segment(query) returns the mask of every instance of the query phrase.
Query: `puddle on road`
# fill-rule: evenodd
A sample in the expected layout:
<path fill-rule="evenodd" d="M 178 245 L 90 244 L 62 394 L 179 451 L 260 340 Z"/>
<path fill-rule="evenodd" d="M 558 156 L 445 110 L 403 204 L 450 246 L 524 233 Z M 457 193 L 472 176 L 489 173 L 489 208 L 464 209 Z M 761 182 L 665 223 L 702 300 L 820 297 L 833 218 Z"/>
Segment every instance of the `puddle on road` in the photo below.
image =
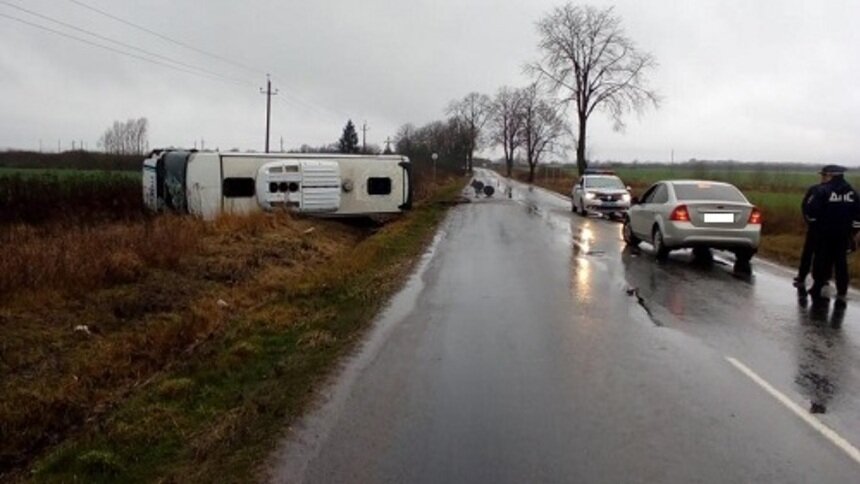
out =
<path fill-rule="evenodd" d="M 844 311 L 836 308 L 830 313 L 828 306 L 808 310 L 802 309 L 798 310 L 798 320 L 800 324 L 798 338 L 798 366 L 794 381 L 800 391 L 810 402 L 809 412 L 813 414 L 825 414 L 839 393 L 840 383 L 844 377 L 846 358 L 845 336 L 841 329 L 841 319 L 844 315 Z"/>

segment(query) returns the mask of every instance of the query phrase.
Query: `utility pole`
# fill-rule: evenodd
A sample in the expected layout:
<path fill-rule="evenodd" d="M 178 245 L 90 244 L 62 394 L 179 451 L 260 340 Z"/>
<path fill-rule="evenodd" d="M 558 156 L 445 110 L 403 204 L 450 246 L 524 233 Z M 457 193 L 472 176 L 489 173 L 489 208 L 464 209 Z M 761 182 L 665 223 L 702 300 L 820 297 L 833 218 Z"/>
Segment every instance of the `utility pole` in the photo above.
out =
<path fill-rule="evenodd" d="M 280 136 L 280 152 L 283 153 L 284 151 L 284 140 L 283 136 Z"/>
<path fill-rule="evenodd" d="M 39 139 L 39 151 L 41 154 L 43 150 L 43 146 L 42 139 Z"/>
<path fill-rule="evenodd" d="M 386 138 L 385 142 L 386 146 L 385 153 L 390 153 L 392 152 L 390 148 L 391 141 L 390 136 Z"/>
<path fill-rule="evenodd" d="M 201 151 L 204 151 L 205 149 L 205 139 L 201 138 Z"/>
<path fill-rule="evenodd" d="M 363 146 L 362 150 L 365 154 L 366 152 L 366 133 L 369 129 L 367 126 L 367 121 L 365 121 L 362 128 L 363 133 L 362 140 L 362 146 Z"/>
<path fill-rule="evenodd" d="M 265 92 L 261 87 L 259 93 L 266 94 L 267 98 L 266 111 L 266 124 L 265 147 L 265 152 L 269 154 L 269 141 L 271 110 L 271 96 L 279 94 L 276 89 L 273 93 L 271 86 L 271 82 L 269 74 L 267 74 L 267 86 Z"/>

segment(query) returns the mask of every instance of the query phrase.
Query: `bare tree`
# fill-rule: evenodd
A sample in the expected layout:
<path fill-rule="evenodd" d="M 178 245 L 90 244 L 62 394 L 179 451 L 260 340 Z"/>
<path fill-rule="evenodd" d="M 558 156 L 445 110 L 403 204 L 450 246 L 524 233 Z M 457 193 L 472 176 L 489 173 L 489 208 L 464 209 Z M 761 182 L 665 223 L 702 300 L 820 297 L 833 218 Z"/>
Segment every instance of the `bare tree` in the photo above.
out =
<path fill-rule="evenodd" d="M 613 118 L 615 130 L 624 130 L 623 115 L 631 111 L 642 112 L 647 105 L 659 106 L 659 95 L 647 86 L 646 73 L 657 65 L 651 53 L 639 51 L 634 43 L 621 28 L 621 19 L 615 15 L 612 8 L 600 9 L 590 6 L 579 6 L 569 3 L 553 10 L 536 24 L 541 38 L 539 45 L 542 55 L 541 60 L 528 66 L 527 70 L 557 93 L 561 93 L 563 104 L 575 104 L 578 124 L 576 143 L 577 165 L 581 174 L 587 166 L 586 151 L 586 127 L 589 116 L 599 107 Z"/>
<path fill-rule="evenodd" d="M 522 145 L 522 117 L 520 112 L 522 108 L 523 94 L 521 90 L 504 87 L 497 92 L 494 102 L 491 119 L 492 131 L 492 139 L 495 144 L 502 144 L 508 177 L 512 177 L 513 164 L 516 150 Z"/>
<path fill-rule="evenodd" d="M 335 142 L 327 145 L 313 146 L 307 144 L 303 144 L 297 149 L 288 150 L 291 153 L 340 153 L 340 147 L 339 143 Z"/>
<path fill-rule="evenodd" d="M 466 158 L 466 169 L 472 173 L 472 164 L 474 153 L 480 146 L 482 139 L 482 131 L 489 118 L 492 111 L 492 100 L 486 95 L 474 92 L 467 95 L 462 100 L 450 102 L 447 113 L 460 130 L 467 143 L 465 154 Z"/>
<path fill-rule="evenodd" d="M 135 120 L 130 120 L 130 124 L 129 128 L 131 139 L 130 147 L 132 148 L 135 154 L 142 154 L 146 151 L 148 134 L 148 120 L 144 116 Z"/>
<path fill-rule="evenodd" d="M 409 157 L 418 167 L 428 168 L 432 162 L 432 154 L 436 153 L 438 157 L 438 167 L 452 173 L 462 171 L 463 161 L 467 157 L 466 153 L 470 143 L 460 122 L 453 117 L 445 121 L 435 121 L 419 127 L 410 124 L 406 124 L 400 127 L 395 138 L 396 152 Z"/>
<path fill-rule="evenodd" d="M 365 155 L 378 155 L 382 153 L 382 149 L 379 145 L 371 143 L 367 143 L 366 145 L 358 148 L 358 153 Z"/>
<path fill-rule="evenodd" d="M 529 168 L 529 182 L 533 182 L 535 170 L 543 155 L 552 152 L 561 151 L 564 147 L 562 140 L 568 129 L 561 115 L 559 107 L 542 96 L 536 83 L 523 90 L 520 110 L 522 142 Z"/>
<path fill-rule="evenodd" d="M 408 123 L 401 126 L 398 130 L 395 136 L 395 149 L 397 153 L 410 154 L 413 152 L 413 139 L 417 128 L 412 123 Z"/>
<path fill-rule="evenodd" d="M 113 125 L 107 129 L 99 140 L 98 145 L 104 149 L 107 153 L 129 155 L 142 155 L 146 149 L 148 144 L 148 120 L 144 117 L 136 119 L 130 119 L 124 123 L 118 121 L 114 121 Z"/>

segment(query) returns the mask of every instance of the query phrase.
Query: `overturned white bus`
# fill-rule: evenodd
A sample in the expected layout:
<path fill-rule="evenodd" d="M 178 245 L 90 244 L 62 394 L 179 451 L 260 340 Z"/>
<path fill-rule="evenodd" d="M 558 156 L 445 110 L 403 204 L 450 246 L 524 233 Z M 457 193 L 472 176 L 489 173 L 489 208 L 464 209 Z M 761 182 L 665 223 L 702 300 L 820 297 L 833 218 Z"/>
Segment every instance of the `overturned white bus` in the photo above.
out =
<path fill-rule="evenodd" d="M 229 153 L 176 150 L 155 150 L 143 163 L 143 194 L 145 207 L 153 211 L 171 211 L 196 215 L 206 219 L 212 219 L 223 213 L 244 214 L 262 210 L 270 211 L 280 209 L 326 216 L 354 216 L 396 214 L 412 208 L 411 164 L 408 158 L 394 155 L 380 156 L 346 155 Z"/>

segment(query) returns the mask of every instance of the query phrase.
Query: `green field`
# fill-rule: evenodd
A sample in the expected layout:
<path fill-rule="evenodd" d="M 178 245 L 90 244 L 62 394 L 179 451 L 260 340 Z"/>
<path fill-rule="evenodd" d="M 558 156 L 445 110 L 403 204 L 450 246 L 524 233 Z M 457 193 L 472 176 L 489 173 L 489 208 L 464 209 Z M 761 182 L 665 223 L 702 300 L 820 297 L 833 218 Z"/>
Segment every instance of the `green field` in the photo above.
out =
<path fill-rule="evenodd" d="M 811 185 L 819 182 L 819 176 L 814 170 L 804 171 L 756 169 L 742 170 L 711 168 L 674 168 L 670 167 L 650 168 L 629 167 L 615 168 L 616 173 L 626 182 L 632 185 L 647 185 L 659 180 L 698 179 L 722 181 L 730 183 L 745 191 L 754 191 L 758 190 L 798 192 L 803 193 Z M 848 181 L 855 186 L 860 186 L 860 176 L 855 174 L 847 176 Z"/>
<path fill-rule="evenodd" d="M 716 167 L 698 167 L 686 165 L 673 166 L 669 165 L 657 167 L 638 167 L 630 165 L 625 165 L 611 168 L 626 184 L 641 188 L 660 180 L 701 179 L 727 182 L 737 186 L 746 192 L 751 191 L 805 192 L 806 188 L 820 180 L 814 167 L 807 170 L 770 168 L 737 169 Z M 853 186 L 860 187 L 860 174 L 848 173 L 847 179 Z M 566 165 L 561 172 L 570 177 L 576 177 L 576 167 Z M 538 178 L 543 177 L 543 171 L 539 169 L 537 173 Z"/>
<path fill-rule="evenodd" d="M 745 190 L 744 192 L 750 202 L 757 206 L 763 207 L 767 207 L 774 210 L 793 210 L 800 214 L 800 208 L 803 197 L 803 192 L 773 192 L 753 190 Z"/>
<path fill-rule="evenodd" d="M 55 177 L 61 179 L 76 178 L 85 177 L 89 178 L 98 177 L 120 177 L 132 179 L 138 179 L 142 176 L 140 171 L 110 170 L 92 170 L 72 169 L 18 168 L 0 167 L 0 177 L 19 176 L 27 178 L 36 177 Z"/>
<path fill-rule="evenodd" d="M 2 167 L 0 171 L 0 226 L 19 223 L 42 224 L 61 221 L 70 224 L 89 224 L 101 221 L 137 218 L 143 215 L 140 172 L 103 170 L 55 169 L 26 169 Z"/>

